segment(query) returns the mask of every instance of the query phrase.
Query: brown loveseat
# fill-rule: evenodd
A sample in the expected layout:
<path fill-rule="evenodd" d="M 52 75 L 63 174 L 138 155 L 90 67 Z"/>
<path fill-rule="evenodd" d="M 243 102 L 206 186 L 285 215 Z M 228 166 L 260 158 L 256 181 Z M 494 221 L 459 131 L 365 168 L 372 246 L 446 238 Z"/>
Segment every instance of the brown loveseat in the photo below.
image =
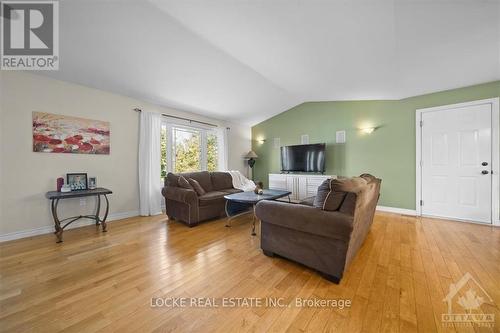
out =
<path fill-rule="evenodd" d="M 200 172 L 186 173 L 178 174 L 168 173 L 165 179 L 165 186 L 162 191 L 166 204 L 166 212 L 169 218 L 175 219 L 183 222 L 191 227 L 202 221 L 222 216 L 225 212 L 225 202 L 224 195 L 242 191 L 234 188 L 233 187 L 231 174 L 223 172 L 211 172 L 204 171 Z M 187 180 L 194 180 L 203 188 L 197 192 L 195 188 L 187 186 L 183 187 L 179 182 L 181 175 Z"/>
<path fill-rule="evenodd" d="M 276 254 L 303 264 L 317 270 L 330 280 L 339 284 L 345 270 L 353 259 L 366 238 L 372 223 L 379 196 L 381 180 L 370 175 L 365 174 L 355 178 L 325 181 L 319 189 L 317 197 L 302 204 L 292 204 L 274 201 L 260 201 L 256 207 L 256 215 L 261 221 L 261 247 L 266 255 L 271 256 Z"/>

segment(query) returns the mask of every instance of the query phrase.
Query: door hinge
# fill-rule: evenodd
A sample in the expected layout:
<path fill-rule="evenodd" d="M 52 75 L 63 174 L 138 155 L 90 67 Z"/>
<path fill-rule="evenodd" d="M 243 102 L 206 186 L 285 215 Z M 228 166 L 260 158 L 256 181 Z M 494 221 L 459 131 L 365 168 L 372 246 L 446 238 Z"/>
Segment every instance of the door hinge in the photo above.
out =
<path fill-rule="evenodd" d="M 420 206 L 423 206 L 423 200 L 420 200 Z"/>
<path fill-rule="evenodd" d="M 423 127 L 423 121 L 421 119 L 420 123 L 420 127 Z"/>

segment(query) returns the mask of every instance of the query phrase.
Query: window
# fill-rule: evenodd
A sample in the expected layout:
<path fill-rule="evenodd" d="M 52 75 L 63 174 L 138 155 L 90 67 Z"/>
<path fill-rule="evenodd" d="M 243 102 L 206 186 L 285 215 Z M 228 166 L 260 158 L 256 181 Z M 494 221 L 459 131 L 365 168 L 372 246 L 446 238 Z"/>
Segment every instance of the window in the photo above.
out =
<path fill-rule="evenodd" d="M 201 134 L 199 130 L 181 128 L 173 127 L 173 169 L 175 173 L 201 171 L 202 164 L 201 161 Z"/>
<path fill-rule="evenodd" d="M 161 144 L 160 148 L 161 150 L 161 177 L 162 183 L 167 173 L 167 129 L 166 125 L 162 125 L 161 132 L 161 138 L 160 136 Z"/>
<path fill-rule="evenodd" d="M 212 131 L 207 133 L 207 170 L 210 171 L 216 171 L 218 168 L 218 140 L 217 133 L 216 133 Z"/>
<path fill-rule="evenodd" d="M 165 122 L 162 126 L 161 135 L 161 174 L 162 182 L 168 172 L 171 171 L 176 173 L 201 171 L 203 170 L 214 171 L 218 170 L 221 147 L 219 147 L 221 142 L 218 131 L 210 129 L 174 124 Z"/>

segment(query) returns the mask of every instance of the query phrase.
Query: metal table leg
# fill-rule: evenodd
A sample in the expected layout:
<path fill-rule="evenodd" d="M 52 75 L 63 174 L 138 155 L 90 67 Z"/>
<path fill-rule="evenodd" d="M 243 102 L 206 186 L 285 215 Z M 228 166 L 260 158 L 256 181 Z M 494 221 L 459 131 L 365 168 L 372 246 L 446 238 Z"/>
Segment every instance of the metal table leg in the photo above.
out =
<path fill-rule="evenodd" d="M 100 206 L 101 202 L 100 195 L 97 195 L 97 204 L 95 220 L 96 222 L 96 226 L 98 226 L 100 222 Z"/>
<path fill-rule="evenodd" d="M 56 235 L 57 239 L 57 243 L 61 243 L 63 240 L 62 236 L 63 232 L 63 228 L 60 225 L 60 221 L 57 215 L 57 209 L 59 201 L 59 199 L 52 199 L 51 202 L 51 210 L 54 221 L 55 226 L 55 230 L 54 234 Z"/>
<path fill-rule="evenodd" d="M 227 215 L 226 223 L 225 227 L 231 227 L 231 221 L 236 218 L 242 215 L 247 214 L 251 212 L 248 208 L 250 208 L 250 204 L 246 209 L 246 204 L 244 204 L 245 206 L 243 209 L 236 213 L 231 213 L 234 208 L 233 206 L 231 209 L 230 204 L 235 204 L 228 200 L 226 200 L 225 207 L 226 217 Z M 236 203 L 237 206 L 240 203 Z"/>
<path fill-rule="evenodd" d="M 251 235 L 254 236 L 256 236 L 255 228 L 256 222 L 255 208 L 256 206 L 257 205 L 253 204 L 253 211 L 252 222 L 253 224 L 252 231 Z"/>
<path fill-rule="evenodd" d="M 109 201 L 106 194 L 104 194 L 104 197 L 106 201 L 106 207 L 105 214 L 102 220 L 101 219 L 102 229 L 103 232 L 107 232 L 107 229 L 106 220 L 108 216 L 109 210 Z"/>
<path fill-rule="evenodd" d="M 228 202 L 230 201 L 226 200 L 225 203 L 225 212 L 227 217 L 226 222 L 225 228 L 226 227 L 231 227 L 230 223 L 232 218 L 230 216 L 228 210 Z"/>

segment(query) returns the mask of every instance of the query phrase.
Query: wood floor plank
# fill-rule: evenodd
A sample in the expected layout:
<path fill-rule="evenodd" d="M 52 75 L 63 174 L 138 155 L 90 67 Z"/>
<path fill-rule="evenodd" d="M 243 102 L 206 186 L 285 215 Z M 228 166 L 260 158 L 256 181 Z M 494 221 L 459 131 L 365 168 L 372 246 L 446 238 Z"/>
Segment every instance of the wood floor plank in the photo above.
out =
<path fill-rule="evenodd" d="M 338 285 L 325 280 L 317 272 L 280 257 L 270 258 L 261 254 L 259 238 L 250 236 L 250 216 L 242 216 L 228 229 L 223 218 L 191 228 L 162 216 L 133 218 L 110 223 L 105 235 L 92 226 L 66 231 L 64 244 L 56 244 L 52 235 L 43 235 L 0 244 L 0 332 L 321 332 L 500 332 L 500 229 L 481 225 L 383 213 L 377 213 L 373 226 L 365 242 Z M 469 272 L 494 301 L 482 305 L 478 313 L 491 313 L 495 315 L 494 327 L 443 325 L 440 316 L 448 310 L 443 299 L 449 291 L 449 286 L 459 280 Z M 247 297 L 285 300 L 285 306 L 237 307 L 151 307 L 152 298 L 215 298 L 218 302 L 227 297 Z M 295 298 L 325 300 L 346 299 L 352 301 L 352 307 L 295 307 Z M 470 281 L 457 295 L 464 298 L 468 288 L 476 288 Z"/>

